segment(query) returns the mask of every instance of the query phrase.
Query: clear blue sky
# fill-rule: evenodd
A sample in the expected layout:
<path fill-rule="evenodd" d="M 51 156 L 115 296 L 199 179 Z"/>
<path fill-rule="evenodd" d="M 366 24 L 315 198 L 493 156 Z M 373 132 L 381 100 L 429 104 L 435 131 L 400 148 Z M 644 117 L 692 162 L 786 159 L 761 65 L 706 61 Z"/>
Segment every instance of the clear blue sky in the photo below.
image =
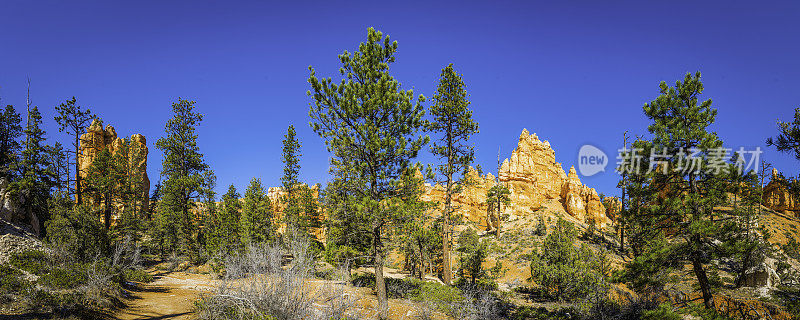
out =
<path fill-rule="evenodd" d="M 150 148 L 149 173 L 154 184 L 158 179 L 162 156 L 154 145 L 171 113 L 170 104 L 179 97 L 194 99 L 205 118 L 199 130 L 199 146 L 218 177 L 218 191 L 233 183 L 242 191 L 251 177 L 261 177 L 266 185 L 278 185 L 281 173 L 280 142 L 288 124 L 295 124 L 303 146 L 302 178 L 313 183 L 327 181 L 328 155 L 321 140 L 308 126 L 307 67 L 312 64 L 322 76 L 338 76 L 338 53 L 355 50 L 371 25 L 399 41 L 397 61 L 390 69 L 404 87 L 432 96 L 440 69 L 451 62 L 464 76 L 481 133 L 476 136 L 477 162 L 487 169 L 495 167 L 498 147 L 504 159 L 509 156 L 523 127 L 550 141 L 566 170 L 577 161 L 578 148 L 588 142 L 614 156 L 624 131 L 645 135 L 647 123 L 640 107 L 658 95 L 658 83 L 663 80 L 671 84 L 688 72 L 703 71 L 706 98 L 712 98 L 719 114 L 714 128 L 728 146 L 764 147 L 763 157 L 783 171 L 796 176 L 799 162 L 764 146 L 764 138 L 775 135 L 777 118 L 788 119 L 800 102 L 800 2 L 677 1 L 561 1 L 401 2 L 369 1 L 280 2 L 186 1 L 48 1 L 4 0 L 0 7 L 0 103 L 24 107 L 26 78 L 32 78 L 32 99 L 43 111 L 49 138 L 64 140 L 52 120 L 54 106 L 74 95 L 124 135 L 145 134 Z M 582 180 L 605 194 L 614 194 L 618 175 L 608 172 Z"/>

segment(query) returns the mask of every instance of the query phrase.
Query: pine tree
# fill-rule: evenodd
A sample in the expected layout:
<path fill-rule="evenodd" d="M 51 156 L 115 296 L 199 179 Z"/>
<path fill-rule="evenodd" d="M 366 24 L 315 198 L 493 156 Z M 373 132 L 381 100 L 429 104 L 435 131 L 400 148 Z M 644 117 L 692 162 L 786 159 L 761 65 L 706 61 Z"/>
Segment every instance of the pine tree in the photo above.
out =
<path fill-rule="evenodd" d="M 15 172 L 21 147 L 19 140 L 23 133 L 23 129 L 21 125 L 21 118 L 12 105 L 7 105 L 0 117 L 0 177 L 12 178 L 15 176 Z"/>
<path fill-rule="evenodd" d="M 114 201 L 119 193 L 118 181 L 120 180 L 119 174 L 114 165 L 114 157 L 108 149 L 103 149 L 96 154 L 87 172 L 86 190 L 86 194 L 91 196 L 94 205 L 102 209 L 101 211 L 102 215 L 101 219 L 104 223 L 105 230 L 108 231 L 111 227 L 111 221 L 115 205 Z"/>
<path fill-rule="evenodd" d="M 487 190 L 486 198 L 487 214 L 487 223 L 491 226 L 492 224 L 496 225 L 496 236 L 500 237 L 502 226 L 502 205 L 510 205 L 510 191 L 504 184 L 497 183 Z"/>
<path fill-rule="evenodd" d="M 300 202 L 300 185 L 299 174 L 300 168 L 299 159 L 301 155 L 300 149 L 301 145 L 296 136 L 295 126 L 291 125 L 287 128 L 287 132 L 282 142 L 283 146 L 281 159 L 284 164 L 283 175 L 281 178 L 282 186 L 285 193 L 281 200 L 285 207 L 283 211 L 283 219 L 286 224 L 288 229 L 299 230 L 302 223 L 303 225 L 301 214 L 302 210 L 302 206 Z"/>
<path fill-rule="evenodd" d="M 216 232 L 220 250 L 227 253 L 241 249 L 240 223 L 242 206 L 239 198 L 241 197 L 234 185 L 230 185 L 226 194 L 222 195 L 222 202 L 217 214 L 218 218 L 218 223 Z"/>
<path fill-rule="evenodd" d="M 309 82 L 312 88 L 308 93 L 314 100 L 310 107 L 311 126 L 325 140 L 329 150 L 333 152 L 335 173 L 347 176 L 349 182 L 344 186 L 351 187 L 359 211 L 363 212 L 370 229 L 376 277 L 376 288 L 381 315 L 385 315 L 388 306 L 383 271 L 386 249 L 384 245 L 384 231 L 400 222 L 404 213 L 398 202 L 405 190 L 400 182 L 414 173 L 409 171 L 411 163 L 427 140 L 417 134 L 423 125 L 422 95 L 415 103 L 412 90 L 404 91 L 400 89 L 400 83 L 389 74 L 389 64 L 394 62 L 397 44 L 370 27 L 367 41 L 354 53 L 345 52 L 339 56 L 342 67 L 339 73 L 344 77 L 339 84 L 334 84 L 331 79 L 318 79 L 314 69 L 310 68 Z"/>
<path fill-rule="evenodd" d="M 160 226 L 166 229 L 162 234 L 166 236 L 166 241 L 169 246 L 174 246 L 182 252 L 197 255 L 199 248 L 195 239 L 199 236 L 197 222 L 192 212 L 196 202 L 202 192 L 206 188 L 204 174 L 209 169 L 197 145 L 197 136 L 195 127 L 202 121 L 203 115 L 194 111 L 195 101 L 180 99 L 171 105 L 175 116 L 168 121 L 165 127 L 166 136 L 157 140 L 156 145 L 164 154 L 162 175 L 166 177 L 162 189 L 163 194 L 159 206 L 158 214 L 162 216 Z"/>
<path fill-rule="evenodd" d="M 120 219 L 116 228 L 121 237 L 132 236 L 134 239 L 138 237 L 139 230 L 142 226 L 140 223 L 143 217 L 142 211 L 147 210 L 147 208 L 143 208 L 143 202 L 146 196 L 142 191 L 143 181 L 140 169 L 136 165 L 144 160 L 140 145 L 131 139 L 125 138 L 116 150 L 112 158 L 113 175 L 115 179 L 114 187 L 118 188 L 117 195 L 117 199 L 122 208 L 122 212 L 116 212 Z"/>
<path fill-rule="evenodd" d="M 250 183 L 245 192 L 240 221 L 240 232 L 242 244 L 246 245 L 252 243 L 264 243 L 274 239 L 273 217 L 272 206 L 265 190 L 261 183 L 261 179 L 253 178 Z"/>
<path fill-rule="evenodd" d="M 362 210 L 354 210 L 357 208 L 356 197 L 357 193 L 353 191 L 357 186 L 347 186 L 351 180 L 342 174 L 335 174 L 333 179 L 326 187 L 323 193 L 323 204 L 328 216 L 325 222 L 326 235 L 325 260 L 338 267 L 355 268 L 369 264 L 369 260 L 365 257 L 365 253 L 371 249 L 371 233 L 369 223 L 365 216 L 366 212 Z"/>
<path fill-rule="evenodd" d="M 96 117 L 89 109 L 83 110 L 81 106 L 77 104 L 76 98 L 73 97 L 65 102 L 56 107 L 57 114 L 54 118 L 59 125 L 59 132 L 66 132 L 73 138 L 72 144 L 73 148 L 75 181 L 75 193 L 76 201 L 79 205 L 83 203 L 82 190 L 82 179 L 78 160 L 80 141 L 80 137 L 91 123 Z"/>
<path fill-rule="evenodd" d="M 45 131 L 41 129 L 42 121 L 38 108 L 34 106 L 29 111 L 27 124 L 24 130 L 25 139 L 23 143 L 23 148 L 17 169 L 20 175 L 18 179 L 11 184 L 11 190 L 16 194 L 21 194 L 24 201 L 23 206 L 27 211 L 37 233 L 43 229 L 45 221 L 49 220 L 48 203 L 51 188 L 55 185 L 54 173 L 49 169 L 53 168 L 49 162 L 48 151 L 45 143 Z"/>
<path fill-rule="evenodd" d="M 552 232 L 548 234 L 542 243 L 538 254 L 532 255 L 531 270 L 532 279 L 549 294 L 560 300 L 565 300 L 569 301 L 574 299 L 588 297 L 597 293 L 604 294 L 608 287 L 606 279 L 610 270 L 609 264 L 604 254 L 596 253 L 585 244 L 578 247 L 574 246 L 578 233 L 573 224 L 559 218 Z"/>
<path fill-rule="evenodd" d="M 800 160 L 800 108 L 796 108 L 795 111 L 794 119 L 791 123 L 787 122 L 778 121 L 779 135 L 774 138 L 770 137 L 766 141 L 767 146 L 775 146 L 778 151 L 790 153 L 794 152 L 795 159 Z"/>
<path fill-rule="evenodd" d="M 450 263 L 450 249 L 452 241 L 452 220 L 451 215 L 454 210 L 452 206 L 452 196 L 460 191 L 461 186 L 455 179 L 458 173 L 464 178 L 469 167 L 474 160 L 474 149 L 468 142 L 469 138 L 474 134 L 478 133 L 478 123 L 472 120 L 472 111 L 468 108 L 470 103 L 467 99 L 467 94 L 462 76 L 455 72 L 452 63 L 442 70 L 437 92 L 433 97 L 434 102 L 430 109 L 430 113 L 433 118 L 428 129 L 433 134 L 439 137 L 432 143 L 431 152 L 443 162 L 437 168 L 439 173 L 443 175 L 445 191 L 442 231 L 443 237 L 442 245 L 443 259 L 443 283 L 450 285 L 452 274 Z"/>
<path fill-rule="evenodd" d="M 712 163 L 716 150 L 721 150 L 722 142 L 714 132 L 709 132 L 707 127 L 714 123 L 717 111 L 711 107 L 711 99 L 699 103 L 698 96 L 704 91 L 699 72 L 694 75 L 687 74 L 683 81 L 677 81 L 675 87 L 670 87 L 663 81 L 660 85 L 661 96 L 644 106 L 644 112 L 653 122 L 647 129 L 653 136 L 651 140 L 639 142 L 645 153 L 652 151 L 656 158 L 648 165 L 651 169 L 645 181 L 658 196 L 643 203 L 635 217 L 647 232 L 647 237 L 630 240 L 641 245 L 639 255 L 627 268 L 640 276 L 650 279 L 659 272 L 653 268 L 677 268 L 684 262 L 689 264 L 699 286 L 704 304 L 708 309 L 713 307 L 712 279 L 708 276 L 714 272 L 709 264 L 712 259 L 729 254 L 717 248 L 716 241 L 728 241 L 729 236 L 736 233 L 739 226 L 730 219 L 718 219 L 714 207 L 725 203 L 725 194 L 718 188 L 724 177 L 720 171 L 714 169 Z M 637 183 L 636 177 L 630 176 L 631 183 Z"/>
<path fill-rule="evenodd" d="M 45 146 L 48 158 L 48 162 L 50 166 L 49 171 L 53 173 L 55 192 L 66 197 L 69 178 L 69 173 L 67 161 L 67 156 L 60 142 L 56 142 L 53 146 Z"/>

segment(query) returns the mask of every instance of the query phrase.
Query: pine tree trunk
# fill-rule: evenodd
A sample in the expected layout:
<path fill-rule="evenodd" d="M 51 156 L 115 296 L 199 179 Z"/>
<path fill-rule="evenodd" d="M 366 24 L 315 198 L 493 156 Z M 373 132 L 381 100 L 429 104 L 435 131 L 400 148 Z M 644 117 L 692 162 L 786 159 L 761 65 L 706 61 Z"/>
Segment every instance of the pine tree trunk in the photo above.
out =
<path fill-rule="evenodd" d="M 452 281 L 451 255 L 450 244 L 451 244 L 450 235 L 449 212 L 450 206 L 449 202 L 450 200 L 449 193 L 446 198 L 445 209 L 445 214 L 443 226 L 443 232 L 442 236 L 443 242 L 443 275 L 442 279 L 445 285 L 451 285 Z"/>
<path fill-rule="evenodd" d="M 79 161 L 78 162 L 79 156 L 79 136 L 76 131 L 75 148 L 75 168 L 76 182 L 75 186 L 76 194 L 76 200 L 78 205 L 82 205 L 82 194 L 80 170 Z"/>
<path fill-rule="evenodd" d="M 444 217 L 443 230 L 443 281 L 445 285 L 451 285 L 452 281 L 451 254 L 451 230 L 450 221 L 452 190 L 453 185 L 452 181 L 453 169 L 453 158 L 452 154 L 453 146 L 451 131 L 448 131 L 448 156 L 446 190 L 445 205 L 443 219 Z"/>
<path fill-rule="evenodd" d="M 693 270 L 698 280 L 699 285 L 701 290 L 704 304 L 707 309 L 713 309 L 713 298 L 711 290 L 709 281 L 706 273 L 699 259 L 695 255 L 692 259 Z"/>
<path fill-rule="evenodd" d="M 373 230 L 373 248 L 375 263 L 375 288 L 378 300 L 380 318 L 387 318 L 388 305 L 385 281 L 383 274 L 383 254 L 381 240 L 380 227 L 375 226 Z"/>

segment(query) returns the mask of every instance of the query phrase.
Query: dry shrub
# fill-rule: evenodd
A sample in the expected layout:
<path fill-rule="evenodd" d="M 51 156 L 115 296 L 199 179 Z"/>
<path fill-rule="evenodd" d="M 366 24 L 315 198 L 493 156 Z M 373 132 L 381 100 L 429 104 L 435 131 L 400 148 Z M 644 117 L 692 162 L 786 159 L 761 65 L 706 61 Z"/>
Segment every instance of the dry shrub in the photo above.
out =
<path fill-rule="evenodd" d="M 314 272 L 314 260 L 309 250 L 309 242 L 303 238 L 291 237 L 282 244 L 251 244 L 242 253 L 232 254 L 224 258 L 225 264 L 224 275 L 214 294 L 205 296 L 196 304 L 200 319 L 346 319 L 348 310 L 352 308 L 354 302 L 345 291 L 345 282 L 316 281 L 312 279 Z"/>

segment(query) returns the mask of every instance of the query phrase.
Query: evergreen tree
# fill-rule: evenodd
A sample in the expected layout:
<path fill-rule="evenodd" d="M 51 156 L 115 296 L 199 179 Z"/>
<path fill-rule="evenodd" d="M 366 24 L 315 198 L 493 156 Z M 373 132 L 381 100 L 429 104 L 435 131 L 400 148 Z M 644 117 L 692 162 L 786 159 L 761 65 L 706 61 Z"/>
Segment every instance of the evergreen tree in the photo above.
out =
<path fill-rule="evenodd" d="M 265 190 L 261 183 L 261 179 L 253 178 L 250 183 L 245 192 L 240 221 L 240 232 L 242 244 L 246 245 L 252 243 L 263 243 L 274 239 L 272 206 Z"/>
<path fill-rule="evenodd" d="M 795 111 L 794 119 L 791 123 L 787 122 L 778 121 L 779 135 L 774 138 L 770 137 L 766 141 L 767 146 L 775 146 L 778 151 L 790 153 L 794 152 L 795 159 L 800 160 L 800 108 L 796 108 Z"/>
<path fill-rule="evenodd" d="M 87 172 L 86 193 L 92 197 L 93 204 L 101 209 L 102 219 L 107 232 L 111 227 L 111 221 L 115 205 L 114 201 L 118 194 L 119 190 L 118 186 L 119 174 L 114 165 L 114 157 L 108 149 L 103 149 L 96 154 Z"/>
<path fill-rule="evenodd" d="M 114 187 L 118 188 L 117 197 L 122 210 L 121 212 L 117 212 L 119 219 L 116 229 L 121 237 L 129 237 L 138 238 L 139 231 L 142 226 L 140 222 L 144 219 L 143 212 L 148 208 L 143 208 L 143 204 L 146 194 L 142 193 L 143 183 L 141 168 L 136 166 L 144 160 L 140 145 L 132 140 L 133 139 L 124 139 L 115 152 L 112 159 L 112 166 L 115 180 Z"/>
<path fill-rule="evenodd" d="M 241 197 L 234 185 L 230 185 L 226 194 L 222 195 L 222 202 L 217 214 L 218 218 L 218 222 L 216 232 L 217 241 L 219 245 L 219 249 L 227 253 L 238 250 L 241 246 L 241 235 L 240 223 L 242 205 L 239 199 Z"/>
<path fill-rule="evenodd" d="M 471 228 L 468 228 L 460 234 L 458 241 L 459 263 L 458 274 L 460 283 L 464 284 L 468 283 L 472 287 L 478 286 L 483 288 L 492 289 L 496 286 L 492 281 L 497 277 L 491 273 L 497 273 L 498 269 L 491 272 L 483 267 L 483 265 L 487 258 L 489 249 L 487 242 L 481 240 L 475 230 Z M 494 269 L 502 268 L 502 265 L 498 263 Z"/>
<path fill-rule="evenodd" d="M 57 142 L 51 146 L 45 146 L 48 158 L 48 162 L 50 166 L 49 171 L 53 173 L 54 181 L 54 191 L 65 196 L 66 196 L 67 192 L 69 177 L 69 173 L 66 154 L 61 143 Z"/>
<path fill-rule="evenodd" d="M 54 118 L 59 125 L 59 132 L 67 132 L 72 138 L 73 153 L 74 158 L 75 188 L 75 193 L 76 201 L 79 205 L 83 203 L 82 190 L 82 179 L 80 170 L 80 166 L 78 162 L 80 141 L 80 136 L 84 133 L 86 128 L 96 117 L 89 109 L 83 110 L 81 106 L 77 104 L 76 98 L 73 97 L 56 107 L 57 114 Z"/>
<path fill-rule="evenodd" d="M 327 185 L 323 193 L 323 203 L 328 216 L 325 222 L 326 234 L 325 259 L 330 263 L 339 267 L 354 268 L 369 264 L 369 260 L 364 254 L 371 249 L 371 229 L 365 216 L 367 212 L 360 210 L 354 210 L 359 206 L 356 202 L 356 192 L 352 191 L 358 186 L 348 186 L 350 179 L 342 175 L 335 175 L 333 180 Z"/>
<path fill-rule="evenodd" d="M 690 264 L 703 298 L 706 308 L 713 308 L 713 295 L 712 291 L 714 271 L 709 264 L 712 259 L 729 255 L 714 242 L 728 241 L 731 234 L 737 234 L 739 225 L 730 219 L 718 219 L 714 207 L 724 203 L 725 195 L 718 186 L 724 179 L 722 173 L 728 159 L 722 159 L 717 169 L 715 156 L 722 146 L 722 142 L 714 132 L 709 132 L 707 127 L 714 123 L 717 111 L 711 107 L 711 99 L 698 104 L 698 96 L 704 91 L 699 72 L 694 75 L 687 74 L 683 81 L 677 81 L 675 87 L 670 87 L 663 81 L 660 85 L 661 95 L 643 108 L 646 115 L 654 122 L 647 129 L 653 136 L 652 140 L 639 143 L 655 155 L 652 162 L 648 164 L 648 183 L 658 196 L 643 203 L 643 207 L 636 214 L 635 219 L 647 222 L 648 237 L 630 241 L 639 241 L 642 246 L 640 254 L 628 267 L 635 274 L 651 280 L 654 275 L 652 268 L 673 268 L 681 266 L 683 262 Z"/>
<path fill-rule="evenodd" d="M 103 223 L 87 205 L 61 206 L 54 211 L 53 218 L 46 222 L 47 234 L 47 238 L 48 242 L 70 253 L 79 261 L 89 261 L 94 258 L 107 254 L 110 248 L 110 242 L 107 231 L 104 227 Z"/>
<path fill-rule="evenodd" d="M 0 177 L 14 178 L 14 177 L 21 146 L 19 140 L 23 133 L 23 129 L 21 125 L 21 118 L 12 105 L 7 105 L 0 116 Z"/>
<path fill-rule="evenodd" d="M 331 79 L 318 79 L 314 69 L 310 68 L 309 82 L 312 88 L 308 93 L 314 100 L 310 107 L 311 126 L 325 140 L 329 150 L 333 151 L 334 157 L 332 162 L 334 173 L 346 176 L 349 181 L 343 186 L 350 187 L 358 210 L 364 212 L 363 217 L 370 226 L 376 278 L 376 290 L 381 314 L 385 316 L 388 306 L 383 271 L 386 249 L 384 245 L 384 231 L 402 221 L 405 213 L 400 202 L 404 193 L 410 191 L 400 182 L 414 175 L 409 169 L 413 160 L 427 140 L 417 134 L 423 125 L 422 95 L 415 103 L 412 90 L 404 91 L 400 89 L 400 83 L 389 74 L 389 64 L 394 62 L 397 44 L 370 27 L 367 41 L 354 53 L 345 52 L 339 56 L 342 67 L 339 71 L 344 78 L 339 84 L 334 84 Z"/>
<path fill-rule="evenodd" d="M 43 230 L 45 221 L 49 219 L 48 204 L 51 189 L 55 184 L 54 173 L 49 169 L 53 168 L 49 162 L 48 149 L 45 144 L 45 131 L 41 129 L 42 119 L 37 106 L 30 109 L 27 124 L 24 130 L 25 139 L 23 143 L 23 148 L 18 166 L 19 178 L 11 184 L 11 190 L 16 194 L 20 194 L 24 200 L 23 207 L 27 210 L 36 231 Z"/>
<path fill-rule="evenodd" d="M 490 223 L 490 229 L 492 224 L 496 225 L 496 236 L 500 236 L 502 225 L 502 205 L 510 205 L 510 191 L 506 186 L 499 183 L 496 184 L 487 190 L 486 200 L 487 212 L 487 223 Z"/>
<path fill-rule="evenodd" d="M 281 159 L 284 164 L 283 175 L 281 178 L 282 186 L 285 194 L 281 200 L 285 206 L 283 214 L 283 219 L 289 229 L 300 230 L 303 223 L 301 215 L 302 209 L 300 198 L 300 185 L 299 174 L 300 168 L 299 159 L 301 155 L 301 145 L 296 136 L 295 126 L 291 125 L 287 128 L 287 132 L 282 142 L 283 146 Z"/>
<path fill-rule="evenodd" d="M 162 186 L 159 180 L 154 186 L 149 201 L 149 207 L 147 210 L 147 219 L 152 221 L 152 213 L 156 212 L 157 208 L 162 196 Z"/>
<path fill-rule="evenodd" d="M 162 199 L 159 203 L 158 214 L 162 216 L 160 226 L 165 229 L 163 233 L 166 237 L 166 243 L 179 251 L 193 255 L 198 254 L 197 240 L 198 235 L 197 220 L 192 213 L 196 201 L 206 187 L 204 176 L 209 167 L 204 161 L 197 145 L 197 136 L 195 127 L 202 121 L 203 115 L 194 111 L 195 101 L 180 99 L 171 105 L 175 116 L 168 121 L 165 127 L 166 136 L 157 140 L 156 145 L 164 154 L 162 174 L 167 179 L 163 182 L 162 193 Z"/>
<path fill-rule="evenodd" d="M 456 183 L 456 174 L 461 173 L 462 179 L 474 160 L 474 148 L 467 143 L 471 135 L 478 133 L 478 123 L 472 120 L 472 112 L 468 107 L 470 103 L 467 99 L 467 94 L 462 76 L 455 72 L 452 63 L 442 70 L 437 92 L 433 97 L 434 104 L 429 108 L 432 119 L 428 128 L 430 132 L 439 137 L 432 143 L 431 152 L 444 162 L 437 167 L 439 173 L 442 174 L 445 191 L 442 231 L 443 237 L 442 245 L 443 259 L 443 283 L 450 285 L 452 274 L 450 263 L 450 248 L 452 241 L 452 226 L 451 215 L 454 210 L 452 206 L 452 196 L 460 191 L 461 185 Z"/>
<path fill-rule="evenodd" d="M 538 254 L 532 255 L 531 270 L 532 279 L 549 294 L 560 300 L 565 300 L 569 301 L 578 298 L 588 297 L 597 293 L 605 293 L 608 287 L 606 279 L 610 270 L 610 266 L 604 254 L 595 252 L 583 243 L 580 247 L 574 246 L 578 233 L 573 224 L 559 218 L 554 229 L 547 236 L 541 245 Z"/>

